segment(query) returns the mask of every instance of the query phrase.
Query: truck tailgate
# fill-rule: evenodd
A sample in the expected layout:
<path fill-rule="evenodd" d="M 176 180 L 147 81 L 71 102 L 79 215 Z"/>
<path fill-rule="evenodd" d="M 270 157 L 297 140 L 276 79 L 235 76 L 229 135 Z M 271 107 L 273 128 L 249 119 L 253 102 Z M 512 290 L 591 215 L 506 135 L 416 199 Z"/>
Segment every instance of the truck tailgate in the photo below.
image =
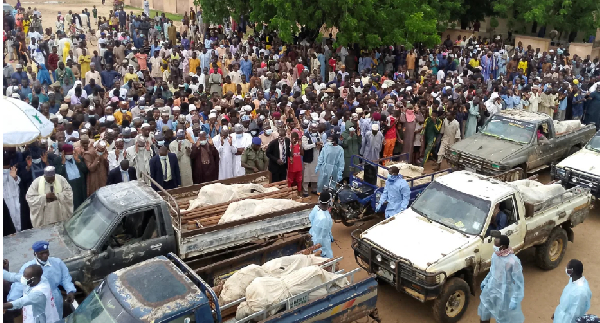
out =
<path fill-rule="evenodd" d="M 310 228 L 310 222 L 308 217 L 314 205 L 308 204 L 302 206 L 246 219 L 183 232 L 180 247 L 180 257 L 184 259 L 249 243 L 261 239 L 280 235 L 292 232 Z"/>

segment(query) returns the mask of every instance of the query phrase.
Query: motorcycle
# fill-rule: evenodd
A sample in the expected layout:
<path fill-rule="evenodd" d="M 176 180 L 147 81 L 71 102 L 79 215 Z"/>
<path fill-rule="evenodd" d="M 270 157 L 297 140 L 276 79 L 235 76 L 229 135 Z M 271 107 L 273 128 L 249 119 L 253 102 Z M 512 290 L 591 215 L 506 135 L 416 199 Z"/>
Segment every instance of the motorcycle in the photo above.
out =
<path fill-rule="evenodd" d="M 340 222 L 349 227 L 354 225 L 355 223 L 369 220 L 383 213 L 376 213 L 375 208 L 383 190 L 383 189 L 376 190 L 372 187 L 355 185 L 349 185 L 345 183 L 339 183 L 330 178 L 329 183 L 323 188 L 331 195 L 331 208 L 330 212 L 335 222 Z M 380 212 L 385 211 L 384 206 Z"/>

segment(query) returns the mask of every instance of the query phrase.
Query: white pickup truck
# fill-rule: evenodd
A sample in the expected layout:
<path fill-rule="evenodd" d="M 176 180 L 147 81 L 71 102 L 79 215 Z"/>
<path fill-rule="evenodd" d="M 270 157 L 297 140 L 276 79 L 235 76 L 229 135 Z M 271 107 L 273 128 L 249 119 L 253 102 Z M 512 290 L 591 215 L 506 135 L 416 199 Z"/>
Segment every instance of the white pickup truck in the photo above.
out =
<path fill-rule="evenodd" d="M 596 198 L 600 198 L 600 131 L 598 131 L 587 144 L 584 148 L 564 159 L 552 168 L 552 178 L 561 180 L 564 186 L 568 187 L 579 186 L 589 187 L 591 192 Z"/>
<path fill-rule="evenodd" d="M 574 235 L 572 228 L 583 222 L 589 213 L 591 201 L 589 188 L 576 187 L 536 204 L 525 203 L 521 194 L 514 186 L 493 178 L 466 171 L 459 171 L 438 178 L 425 189 L 410 208 L 364 231 L 356 230 L 352 233 L 352 246 L 357 263 L 366 270 L 377 275 L 379 279 L 423 302 L 432 300 L 435 319 L 439 322 L 458 322 L 465 312 L 469 302 L 470 294 L 476 295 L 475 277 L 489 268 L 493 249 L 493 236 L 504 234 L 510 238 L 510 245 L 517 253 L 529 247 L 536 247 L 535 259 L 538 266 L 544 269 L 552 269 L 558 266 L 565 254 L 568 241 L 573 241 Z M 498 232 L 488 230 L 496 204 L 507 215 L 508 225 Z"/>

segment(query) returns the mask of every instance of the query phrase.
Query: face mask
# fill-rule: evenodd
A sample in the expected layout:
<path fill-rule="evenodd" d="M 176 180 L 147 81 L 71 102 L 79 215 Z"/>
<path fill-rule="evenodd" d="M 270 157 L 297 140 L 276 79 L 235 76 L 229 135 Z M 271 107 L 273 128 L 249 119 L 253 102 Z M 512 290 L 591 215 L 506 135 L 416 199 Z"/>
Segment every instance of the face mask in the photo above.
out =
<path fill-rule="evenodd" d="M 239 139 L 243 137 L 243 133 L 241 134 L 236 134 L 236 138 Z"/>
<path fill-rule="evenodd" d="M 47 263 L 47 261 L 43 261 L 36 257 L 36 261 L 40 264 L 42 265 L 46 265 Z"/>
<path fill-rule="evenodd" d="M 157 141 L 157 144 L 159 147 L 164 145 L 164 141 Z"/>
<path fill-rule="evenodd" d="M 251 135 L 254 136 L 258 135 L 257 134 L 257 131 L 251 131 Z"/>
<path fill-rule="evenodd" d="M 38 164 L 41 163 L 41 158 L 35 158 L 37 159 L 32 159 L 32 161 L 34 164 Z"/>
<path fill-rule="evenodd" d="M 163 160 L 167 160 L 167 157 L 169 156 L 160 156 L 160 159 Z"/>
<path fill-rule="evenodd" d="M 88 115 L 88 118 L 95 118 L 95 115 Z"/>
<path fill-rule="evenodd" d="M 122 114 L 123 113 L 127 113 L 128 110 L 126 109 L 121 109 Z"/>
<path fill-rule="evenodd" d="M 30 281 L 25 278 L 25 277 L 21 277 L 20 279 L 20 283 L 25 286 L 28 286 L 29 282 Z"/>
<path fill-rule="evenodd" d="M 318 133 L 312 133 L 311 134 L 313 137 L 317 137 L 318 135 Z"/>
<path fill-rule="evenodd" d="M 271 129 L 267 129 L 266 131 L 265 129 L 265 133 L 268 137 L 269 136 L 272 134 L 272 130 Z"/>
<path fill-rule="evenodd" d="M 129 143 L 130 142 L 132 138 L 123 138 L 124 142 Z"/>
<path fill-rule="evenodd" d="M 208 140 L 201 140 L 200 143 L 202 145 L 206 145 L 207 141 Z"/>
<path fill-rule="evenodd" d="M 65 155 L 65 159 L 68 160 L 72 160 L 73 159 L 73 155 Z"/>
<path fill-rule="evenodd" d="M 101 152 L 97 151 L 97 155 L 100 156 L 101 156 L 105 153 L 103 152 Z"/>
<path fill-rule="evenodd" d="M 493 247 L 494 251 L 496 252 L 500 251 L 500 247 L 494 246 Z"/>

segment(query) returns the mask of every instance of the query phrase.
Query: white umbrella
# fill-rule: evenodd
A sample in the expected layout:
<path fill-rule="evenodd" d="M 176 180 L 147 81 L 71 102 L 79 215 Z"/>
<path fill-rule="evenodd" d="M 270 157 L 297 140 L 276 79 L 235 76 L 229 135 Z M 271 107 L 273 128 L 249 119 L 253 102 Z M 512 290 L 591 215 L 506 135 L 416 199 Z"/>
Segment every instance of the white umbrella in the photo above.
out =
<path fill-rule="evenodd" d="M 17 99 L 4 97 L 2 101 L 2 109 L 3 114 L 2 123 L 3 146 L 19 146 L 28 144 L 36 140 L 50 136 L 54 128 L 54 124 L 50 121 L 38 111 L 26 102 Z"/>

